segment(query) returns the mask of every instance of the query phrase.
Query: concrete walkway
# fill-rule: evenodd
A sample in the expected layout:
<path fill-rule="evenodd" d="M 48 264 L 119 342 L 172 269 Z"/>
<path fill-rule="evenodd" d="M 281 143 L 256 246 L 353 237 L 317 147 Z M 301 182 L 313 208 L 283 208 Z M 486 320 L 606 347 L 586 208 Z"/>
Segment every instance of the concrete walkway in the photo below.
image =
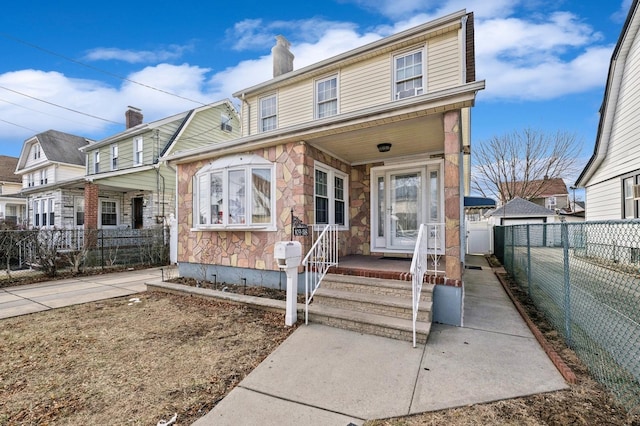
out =
<path fill-rule="evenodd" d="M 66 306 L 130 295 L 146 291 L 146 282 L 162 281 L 162 273 L 161 268 L 151 268 L 149 269 L 110 273 L 99 275 L 91 275 L 19 286 L 0 288 L 0 319 L 33 313 Z"/>
<path fill-rule="evenodd" d="M 352 332 L 315 324 L 300 327 L 218 404 L 194 425 L 334 425 L 363 424 L 366 419 L 385 418 L 505 399 L 566 388 L 567 384 L 542 349 L 512 304 L 484 257 L 470 257 L 466 265 L 482 267 L 465 271 L 465 315 L 464 328 L 434 324 L 427 344 L 412 348 L 411 343 Z"/>

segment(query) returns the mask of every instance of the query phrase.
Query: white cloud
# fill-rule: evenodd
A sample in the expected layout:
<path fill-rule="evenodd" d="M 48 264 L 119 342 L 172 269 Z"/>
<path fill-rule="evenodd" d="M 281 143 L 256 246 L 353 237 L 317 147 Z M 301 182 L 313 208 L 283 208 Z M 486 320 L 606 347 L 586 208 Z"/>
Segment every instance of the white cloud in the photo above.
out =
<path fill-rule="evenodd" d="M 164 49 L 160 49 L 155 51 L 143 50 L 130 50 L 126 49 L 101 47 L 90 50 L 85 56 L 85 60 L 97 61 L 116 60 L 134 64 L 135 63 L 158 63 L 158 62 L 174 60 L 179 58 L 183 55 L 185 51 L 192 50 L 192 46 L 171 45 Z"/>

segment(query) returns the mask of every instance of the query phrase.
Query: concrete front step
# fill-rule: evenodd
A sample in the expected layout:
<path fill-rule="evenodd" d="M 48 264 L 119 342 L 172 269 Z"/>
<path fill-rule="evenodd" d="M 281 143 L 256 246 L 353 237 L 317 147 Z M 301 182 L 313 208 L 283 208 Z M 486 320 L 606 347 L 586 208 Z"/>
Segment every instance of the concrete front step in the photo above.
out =
<path fill-rule="evenodd" d="M 411 281 L 404 281 L 387 279 L 335 274 L 327 274 L 322 281 L 321 288 L 328 289 L 344 290 L 352 292 L 387 295 L 394 296 L 403 296 L 411 299 L 412 295 L 412 288 Z M 431 301 L 433 292 L 434 284 L 423 283 L 421 294 L 421 301 Z"/>
<path fill-rule="evenodd" d="M 410 319 L 393 318 L 388 316 L 362 312 L 352 311 L 325 305 L 312 303 L 309 307 L 309 320 L 313 322 L 358 332 L 392 338 L 411 342 L 413 340 L 412 323 Z M 416 342 L 424 344 L 427 340 L 431 326 L 431 322 L 418 321 L 416 324 Z"/>
<path fill-rule="evenodd" d="M 372 294 L 361 292 L 355 292 L 329 288 L 329 289 L 320 287 L 317 291 L 314 297 L 314 303 L 349 310 L 412 320 L 413 311 L 412 306 L 411 297 L 400 297 L 383 294 Z M 417 320 L 421 321 L 431 322 L 432 300 L 420 302 Z"/>

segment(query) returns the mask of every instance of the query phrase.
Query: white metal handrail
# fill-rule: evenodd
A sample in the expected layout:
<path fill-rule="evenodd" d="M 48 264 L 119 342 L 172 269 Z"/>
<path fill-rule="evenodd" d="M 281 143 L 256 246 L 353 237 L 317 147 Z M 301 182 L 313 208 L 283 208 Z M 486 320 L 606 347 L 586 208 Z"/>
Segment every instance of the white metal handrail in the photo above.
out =
<path fill-rule="evenodd" d="M 430 273 L 437 275 L 441 272 L 439 268 L 444 246 L 442 239 L 444 235 L 444 224 L 439 223 L 433 224 L 421 224 L 419 230 L 413 255 L 410 270 L 412 278 L 412 307 L 413 347 L 416 347 L 416 325 L 421 295 L 422 286 L 425 274 Z M 432 269 L 429 267 L 430 261 L 433 265 Z"/>
<path fill-rule="evenodd" d="M 305 269 L 305 324 L 308 324 L 308 310 L 310 302 L 329 268 L 338 264 L 338 229 L 336 225 L 326 225 L 315 237 L 314 243 L 302 262 Z"/>

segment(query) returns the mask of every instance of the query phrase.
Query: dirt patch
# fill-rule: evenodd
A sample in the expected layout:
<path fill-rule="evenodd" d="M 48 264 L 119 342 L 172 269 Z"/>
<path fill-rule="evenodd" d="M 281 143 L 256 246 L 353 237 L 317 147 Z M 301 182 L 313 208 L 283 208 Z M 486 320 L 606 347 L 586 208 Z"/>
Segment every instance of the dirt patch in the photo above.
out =
<path fill-rule="evenodd" d="M 0 334 L 0 425 L 37 424 L 155 424 L 178 413 L 178 424 L 189 424 L 206 414 L 214 406 L 294 330 L 285 327 L 282 315 L 200 298 L 150 292 L 135 296 L 139 302 L 130 297 L 91 303 L 3 320 Z"/>
<path fill-rule="evenodd" d="M 505 275 L 502 277 L 515 297 L 531 320 L 540 331 L 547 342 L 573 372 L 577 378 L 577 383 L 570 385 L 569 389 L 555 392 L 534 395 L 526 397 L 439 411 L 392 419 L 371 421 L 367 422 L 367 426 L 457 425 L 597 425 L 613 425 L 640 426 L 640 415 L 631 415 L 614 401 L 611 394 L 591 377 L 588 370 L 573 351 L 565 345 L 558 333 L 538 310 L 526 293 Z M 496 260 L 489 258 L 492 268 L 501 266 Z"/>
<path fill-rule="evenodd" d="M 224 282 L 220 283 L 216 283 L 208 281 L 203 281 L 192 278 L 184 277 L 177 277 L 165 280 L 167 282 L 195 287 L 246 295 L 286 301 L 286 289 L 280 289 L 258 286 L 239 284 L 233 284 Z M 297 295 L 297 303 L 305 303 L 305 295 Z"/>

